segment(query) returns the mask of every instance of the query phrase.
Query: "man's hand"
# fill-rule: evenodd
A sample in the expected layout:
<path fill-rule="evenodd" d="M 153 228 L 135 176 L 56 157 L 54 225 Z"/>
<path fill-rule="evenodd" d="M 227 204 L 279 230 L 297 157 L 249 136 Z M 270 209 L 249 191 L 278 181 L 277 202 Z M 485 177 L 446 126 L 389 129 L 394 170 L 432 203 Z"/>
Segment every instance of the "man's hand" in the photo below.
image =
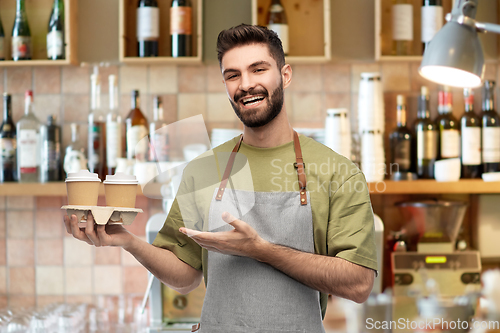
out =
<path fill-rule="evenodd" d="M 87 219 L 86 226 L 81 228 L 79 227 L 76 215 L 72 215 L 71 218 L 66 215 L 64 217 L 64 222 L 67 232 L 75 237 L 75 238 L 97 247 L 104 246 L 119 246 L 123 247 L 129 243 L 133 237 L 122 225 L 99 225 L 95 224 L 92 214 L 89 213 Z"/>
<path fill-rule="evenodd" d="M 179 231 L 190 237 L 202 247 L 208 250 L 225 254 L 250 257 L 254 257 L 262 247 L 266 245 L 266 241 L 262 239 L 254 229 L 246 223 L 237 219 L 226 211 L 222 215 L 222 219 L 227 223 L 234 227 L 234 229 L 230 231 L 220 232 L 201 232 L 183 227 L 179 229 Z"/>

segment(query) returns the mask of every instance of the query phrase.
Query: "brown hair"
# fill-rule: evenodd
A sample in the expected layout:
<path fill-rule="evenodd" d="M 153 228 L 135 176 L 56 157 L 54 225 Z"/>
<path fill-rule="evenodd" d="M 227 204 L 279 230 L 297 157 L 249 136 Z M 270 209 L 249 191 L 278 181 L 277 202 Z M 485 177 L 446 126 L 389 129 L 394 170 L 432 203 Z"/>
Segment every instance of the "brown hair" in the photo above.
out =
<path fill-rule="evenodd" d="M 276 62 L 279 70 L 285 65 L 285 57 L 281 41 L 275 32 L 264 27 L 256 25 L 241 24 L 241 25 L 224 30 L 219 33 L 217 41 L 217 50 L 219 65 L 221 66 L 222 59 L 225 53 L 235 47 L 256 43 L 261 43 L 267 45 L 271 56 Z"/>

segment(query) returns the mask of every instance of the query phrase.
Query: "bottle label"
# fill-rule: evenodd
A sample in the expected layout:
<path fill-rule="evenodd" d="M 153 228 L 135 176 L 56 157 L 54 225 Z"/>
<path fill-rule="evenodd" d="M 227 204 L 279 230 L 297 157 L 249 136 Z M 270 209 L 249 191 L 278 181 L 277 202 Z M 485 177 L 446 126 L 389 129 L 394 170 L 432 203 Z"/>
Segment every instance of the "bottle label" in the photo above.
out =
<path fill-rule="evenodd" d="M 148 148 L 148 142 L 147 138 L 148 134 L 148 131 L 146 127 L 142 125 L 138 125 L 130 127 L 126 134 L 127 146 L 127 159 L 133 159 L 135 158 L 140 161 L 145 161 Z"/>
<path fill-rule="evenodd" d="M 38 143 L 39 137 L 36 130 L 26 130 L 19 130 L 18 149 L 18 157 L 20 172 L 25 174 L 28 173 L 36 173 L 39 160 L 38 159 Z"/>
<path fill-rule="evenodd" d="M 47 54 L 48 58 L 53 58 L 62 56 L 63 52 L 63 35 L 62 31 L 51 30 L 47 35 Z"/>
<path fill-rule="evenodd" d="M 432 130 L 427 131 L 417 131 L 417 159 L 421 160 L 424 159 L 433 160 L 437 158 L 437 132 Z"/>
<path fill-rule="evenodd" d="M 43 147 L 42 164 L 43 168 L 47 170 L 57 170 L 60 159 L 60 143 L 58 142 L 50 141 L 46 140 L 44 143 Z"/>
<path fill-rule="evenodd" d="M 95 124 L 90 126 L 89 127 L 89 149 L 88 153 L 89 157 L 88 162 L 89 168 L 92 172 L 96 172 L 100 162 L 101 162 L 100 157 L 100 150 L 103 149 L 101 142 L 101 129 L 99 125 Z"/>
<path fill-rule="evenodd" d="M 181 6 L 183 7 L 170 7 L 170 34 L 188 35 L 192 35 L 192 11 L 191 7 Z"/>
<path fill-rule="evenodd" d="M 121 143 L 121 124 L 117 122 L 106 122 L 106 150 L 107 166 L 110 168 L 116 168 L 117 164 L 117 158 L 121 157 L 122 144 Z"/>
<path fill-rule="evenodd" d="M 167 133 L 157 133 L 160 131 L 153 133 L 153 138 L 152 143 L 150 160 L 155 161 L 164 162 L 169 160 L 169 139 Z"/>
<path fill-rule="evenodd" d="M 5 55 L 4 50 L 5 50 L 4 43 L 5 39 L 4 37 L 0 37 L 0 59 L 5 59 Z"/>
<path fill-rule="evenodd" d="M 13 59 L 20 58 L 30 58 L 31 56 L 31 37 L 23 36 L 13 36 L 12 39 L 12 57 Z"/>
<path fill-rule="evenodd" d="M 394 152 L 395 154 L 394 159 L 394 163 L 398 165 L 400 171 L 407 171 L 410 169 L 411 163 L 410 155 L 411 151 L 411 147 L 410 140 L 402 140 L 396 144 Z"/>
<path fill-rule="evenodd" d="M 0 141 L 0 148 L 1 160 L 3 167 L 4 171 L 6 169 L 13 169 L 15 161 L 16 145 L 16 139 L 8 138 L 1 138 Z"/>
<path fill-rule="evenodd" d="M 138 7 L 137 10 L 137 40 L 157 40 L 159 37 L 159 8 L 155 7 Z"/>
<path fill-rule="evenodd" d="M 424 43 L 430 42 L 436 33 L 442 28 L 443 22 L 443 6 L 422 6 L 421 9 L 421 41 Z"/>
<path fill-rule="evenodd" d="M 268 24 L 267 28 L 277 33 L 282 43 L 283 50 L 285 54 L 288 54 L 289 48 L 289 38 L 288 25 L 286 24 Z"/>
<path fill-rule="evenodd" d="M 483 147 L 483 163 L 496 163 L 500 162 L 500 127 L 483 127 L 483 141 L 482 139 Z"/>
<path fill-rule="evenodd" d="M 460 135 L 458 130 L 441 130 L 441 158 L 455 158 L 460 156 Z"/>
<path fill-rule="evenodd" d="M 393 40 L 397 40 L 400 41 L 404 40 L 409 41 L 413 40 L 413 6 L 410 4 L 396 4 L 392 6 L 392 28 Z"/>
<path fill-rule="evenodd" d="M 478 127 L 462 127 L 462 139 L 461 137 L 462 144 L 462 165 L 481 165 L 481 129 Z"/>
<path fill-rule="evenodd" d="M 74 150 L 69 150 L 71 151 L 66 151 L 66 152 L 63 165 L 64 170 L 67 174 L 70 173 L 79 172 L 77 171 L 83 170 L 87 168 L 87 160 L 84 153 L 82 151 Z"/>

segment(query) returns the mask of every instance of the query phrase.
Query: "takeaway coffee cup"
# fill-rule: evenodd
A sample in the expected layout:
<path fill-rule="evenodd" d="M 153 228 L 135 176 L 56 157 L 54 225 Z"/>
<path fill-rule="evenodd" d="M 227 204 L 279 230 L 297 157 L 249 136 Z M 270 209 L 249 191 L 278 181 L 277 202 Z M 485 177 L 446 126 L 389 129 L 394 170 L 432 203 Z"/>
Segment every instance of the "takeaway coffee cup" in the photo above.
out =
<path fill-rule="evenodd" d="M 106 205 L 112 207 L 120 207 L 135 208 L 135 203 L 136 199 L 137 189 L 138 182 L 135 176 L 117 172 L 115 175 L 107 175 L 104 184 L 105 193 Z"/>
<path fill-rule="evenodd" d="M 68 173 L 68 176 L 65 181 L 67 190 L 68 202 L 69 205 L 92 206 L 96 206 L 97 204 L 99 192 L 99 188 L 101 181 L 96 173 L 91 173 L 87 170 L 84 169 L 74 173 Z"/>

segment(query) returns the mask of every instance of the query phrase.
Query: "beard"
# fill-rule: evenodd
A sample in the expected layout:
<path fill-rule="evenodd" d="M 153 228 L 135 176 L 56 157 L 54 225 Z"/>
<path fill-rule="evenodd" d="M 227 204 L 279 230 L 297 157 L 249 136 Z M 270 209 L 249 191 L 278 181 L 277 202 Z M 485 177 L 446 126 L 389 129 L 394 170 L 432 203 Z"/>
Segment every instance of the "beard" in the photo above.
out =
<path fill-rule="evenodd" d="M 273 92 L 270 99 L 268 91 L 264 89 L 253 89 L 245 93 L 235 94 L 233 102 L 230 98 L 230 102 L 237 116 L 246 127 L 254 128 L 264 126 L 273 120 L 281 112 L 284 101 L 284 96 L 282 80 L 279 85 Z M 241 106 L 239 103 L 240 99 L 250 95 L 258 95 L 256 94 L 264 95 L 268 100 L 268 105 L 266 109 L 262 111 L 260 108 L 256 108 L 242 111 Z"/>

